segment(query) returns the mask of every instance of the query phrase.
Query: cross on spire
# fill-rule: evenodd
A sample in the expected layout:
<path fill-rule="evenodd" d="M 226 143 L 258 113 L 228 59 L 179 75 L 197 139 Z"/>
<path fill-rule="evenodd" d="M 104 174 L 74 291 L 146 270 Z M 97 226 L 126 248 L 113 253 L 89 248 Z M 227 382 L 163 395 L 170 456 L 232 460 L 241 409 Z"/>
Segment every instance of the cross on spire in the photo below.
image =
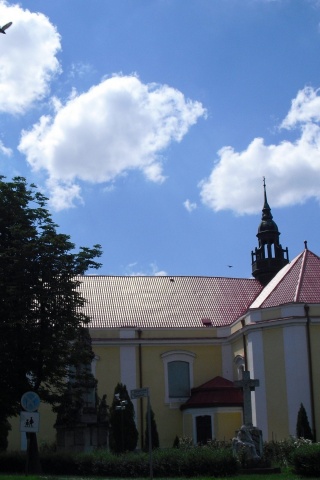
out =
<path fill-rule="evenodd" d="M 259 387 L 259 380 L 254 379 L 250 379 L 250 372 L 245 370 L 242 375 L 242 380 L 236 381 L 234 382 L 235 386 L 239 387 L 243 390 L 244 404 L 244 424 L 247 426 L 253 426 L 252 419 L 252 410 L 251 391 L 255 391 L 255 387 Z"/>

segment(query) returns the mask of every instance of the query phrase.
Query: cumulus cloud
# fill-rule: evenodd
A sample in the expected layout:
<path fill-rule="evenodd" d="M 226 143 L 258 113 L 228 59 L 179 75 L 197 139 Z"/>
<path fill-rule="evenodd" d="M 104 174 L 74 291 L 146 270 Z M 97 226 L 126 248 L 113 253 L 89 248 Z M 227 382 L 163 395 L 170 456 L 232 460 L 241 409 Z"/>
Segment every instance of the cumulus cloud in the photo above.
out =
<path fill-rule="evenodd" d="M 131 276 L 168 276 L 167 272 L 163 270 L 159 270 L 159 269 L 156 263 L 152 263 L 148 266 L 146 271 L 137 270 L 137 262 L 135 262 L 128 265 L 126 271 L 126 275 Z"/>
<path fill-rule="evenodd" d="M 22 133 L 19 150 L 26 155 L 28 162 L 35 171 L 44 170 L 48 173 L 49 187 L 56 186 L 51 190 L 56 208 L 64 208 L 80 195 L 79 187 L 75 188 L 77 181 L 96 183 L 109 182 L 133 169 L 140 170 L 148 180 L 161 183 L 165 178 L 163 173 L 161 153 L 174 141 L 179 142 L 199 117 L 205 115 L 205 110 L 199 102 L 187 100 L 181 92 L 166 85 L 144 84 L 135 76 L 122 76 L 116 75 L 103 81 L 86 92 L 81 94 L 74 93 L 64 105 L 55 102 L 57 110 L 54 116 L 43 116 L 30 130 Z M 67 199 L 58 204 L 64 187 L 68 190 Z M 76 194 L 72 199 L 73 188 Z M 57 188 L 60 193 L 56 196 Z"/>
<path fill-rule="evenodd" d="M 13 153 L 11 148 L 6 147 L 0 139 L 0 153 L 5 156 L 9 157 L 12 156 L 12 152 Z"/>
<path fill-rule="evenodd" d="M 248 214 L 257 212 L 261 203 L 261 189 L 257 188 L 264 175 L 267 179 L 268 191 L 273 206 L 288 206 L 303 202 L 312 197 L 320 201 L 320 102 L 319 91 L 306 86 L 296 96 L 287 115 L 281 124 L 282 129 L 291 129 L 298 128 L 296 141 L 285 140 L 278 144 L 266 145 L 263 138 L 254 138 L 246 149 L 240 152 L 229 146 L 224 147 L 218 151 L 218 158 L 209 177 L 200 182 L 200 193 L 202 202 L 214 211 L 231 210 L 237 214 Z"/>
<path fill-rule="evenodd" d="M 56 56 L 61 47 L 59 34 L 47 17 L 40 13 L 33 13 L 16 5 L 10 5 L 5 0 L 0 1 L 0 18 L 4 24 L 12 20 L 13 24 L 7 31 L 7 35 L 1 38 L 0 47 L 0 112 L 6 112 L 12 114 L 20 114 L 25 112 L 34 102 L 43 98 L 48 92 L 50 79 L 61 69 Z"/>
<path fill-rule="evenodd" d="M 197 204 L 193 202 L 191 202 L 188 198 L 183 204 L 187 211 L 190 212 L 194 211 L 197 208 Z"/>
<path fill-rule="evenodd" d="M 320 122 L 320 102 L 319 89 L 316 90 L 310 87 L 306 87 L 299 91 L 295 99 L 292 100 L 291 104 L 291 108 L 287 115 L 281 124 L 281 128 L 291 129 L 295 127 L 299 124 L 303 124 L 311 122 Z"/>

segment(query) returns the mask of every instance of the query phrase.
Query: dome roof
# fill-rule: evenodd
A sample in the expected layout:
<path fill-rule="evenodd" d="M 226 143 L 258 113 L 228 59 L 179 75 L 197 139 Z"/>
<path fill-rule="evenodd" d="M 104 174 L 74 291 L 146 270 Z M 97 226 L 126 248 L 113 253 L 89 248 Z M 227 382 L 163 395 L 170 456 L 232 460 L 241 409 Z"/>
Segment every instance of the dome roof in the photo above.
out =
<path fill-rule="evenodd" d="M 276 223 L 272 220 L 272 215 L 271 218 L 269 217 L 265 219 L 262 219 L 262 220 L 258 228 L 258 233 L 264 232 L 267 231 L 278 232 L 278 228 Z"/>

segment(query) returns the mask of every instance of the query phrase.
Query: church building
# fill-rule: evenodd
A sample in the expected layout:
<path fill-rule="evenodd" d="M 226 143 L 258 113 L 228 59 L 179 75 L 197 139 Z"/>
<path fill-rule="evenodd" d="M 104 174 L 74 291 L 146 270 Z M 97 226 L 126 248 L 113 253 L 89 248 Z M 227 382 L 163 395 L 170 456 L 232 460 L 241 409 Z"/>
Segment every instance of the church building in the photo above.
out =
<path fill-rule="evenodd" d="M 81 277 L 80 293 L 86 298 L 85 313 L 91 317 L 90 330 L 95 358 L 92 365 L 92 372 L 98 380 L 98 396 L 107 395 L 107 403 L 112 404 L 114 389 L 118 382 L 126 385 L 128 391 L 148 388 L 160 439 L 160 447 L 171 447 L 176 437 L 191 437 L 194 443 L 205 442 L 209 439 L 230 440 L 243 422 L 243 393 L 237 383 L 247 371 L 255 385 L 251 390 L 252 424 L 262 430 L 264 440 L 281 440 L 295 434 L 297 417 L 301 402 L 305 408 L 316 439 L 320 428 L 320 379 L 317 368 L 320 363 L 320 258 L 309 250 L 306 241 L 304 250 L 295 258 L 289 262 L 288 250 L 281 247 L 279 230 L 272 216 L 264 184 L 264 202 L 257 237 L 258 246 L 252 251 L 252 278 L 199 277 L 195 276 L 113 276 L 91 275 Z M 139 436 L 138 448 L 142 448 L 144 440 L 147 398 L 133 399 Z M 54 441 L 54 414 L 45 413 L 38 436 L 40 443 Z M 17 449 L 20 440 L 13 430 L 10 435 L 10 445 Z"/>

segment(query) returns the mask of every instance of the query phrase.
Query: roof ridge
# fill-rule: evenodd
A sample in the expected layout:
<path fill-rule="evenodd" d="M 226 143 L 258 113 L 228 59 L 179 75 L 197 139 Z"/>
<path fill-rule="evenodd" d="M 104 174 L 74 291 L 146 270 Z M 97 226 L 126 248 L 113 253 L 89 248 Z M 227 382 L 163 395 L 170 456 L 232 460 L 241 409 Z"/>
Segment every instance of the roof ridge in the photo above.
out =
<path fill-rule="evenodd" d="M 254 308 L 261 308 L 261 305 L 266 302 L 273 293 L 279 286 L 283 281 L 299 260 L 301 256 L 302 256 L 304 252 L 302 252 L 280 270 L 258 295 L 249 307 L 249 309 Z M 255 305 L 259 298 L 261 299 L 257 305 Z"/>

